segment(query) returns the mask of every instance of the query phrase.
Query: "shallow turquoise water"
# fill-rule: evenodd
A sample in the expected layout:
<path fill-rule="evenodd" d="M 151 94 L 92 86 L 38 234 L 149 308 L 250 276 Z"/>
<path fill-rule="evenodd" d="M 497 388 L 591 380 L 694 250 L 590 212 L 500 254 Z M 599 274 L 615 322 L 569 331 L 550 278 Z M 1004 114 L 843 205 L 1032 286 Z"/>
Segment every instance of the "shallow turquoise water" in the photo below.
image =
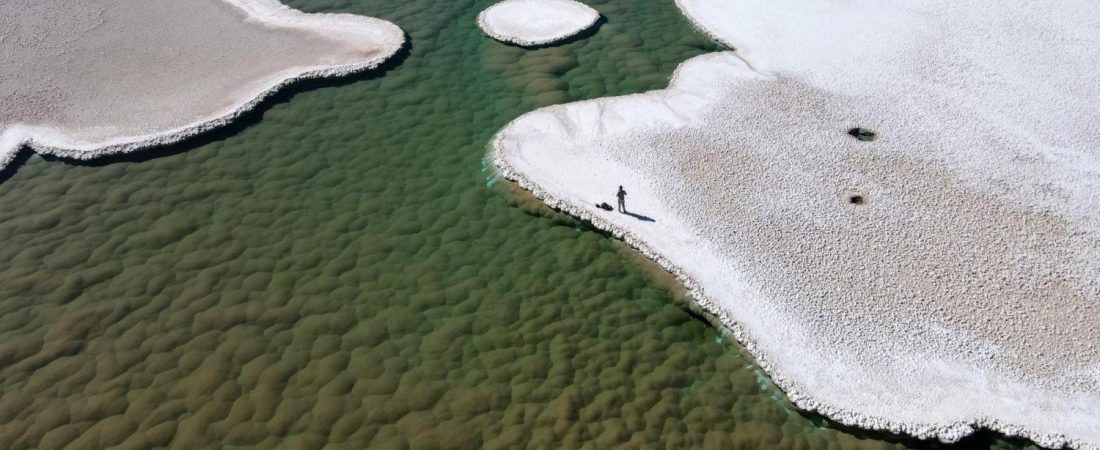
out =
<path fill-rule="evenodd" d="M 309 11 L 346 11 L 386 18 L 405 28 L 412 44 L 399 63 L 382 73 L 302 86 L 277 98 L 239 124 L 179 147 L 84 166 L 31 157 L 0 185 L 0 437 L 2 448 L 204 448 L 217 447 L 354 448 L 675 447 L 744 448 L 879 448 L 927 445 L 830 427 L 822 418 L 796 412 L 736 344 L 681 307 L 682 295 L 662 274 L 620 243 L 531 202 L 493 179 L 485 163 L 486 144 L 493 133 L 519 114 L 547 104 L 662 88 L 678 62 L 718 48 L 692 29 L 669 0 L 588 1 L 608 19 L 590 38 L 532 52 L 490 41 L 477 30 L 473 17 L 492 1 L 295 1 L 287 3 Z M 1017 445 L 980 435 L 963 446 L 983 448 Z"/>

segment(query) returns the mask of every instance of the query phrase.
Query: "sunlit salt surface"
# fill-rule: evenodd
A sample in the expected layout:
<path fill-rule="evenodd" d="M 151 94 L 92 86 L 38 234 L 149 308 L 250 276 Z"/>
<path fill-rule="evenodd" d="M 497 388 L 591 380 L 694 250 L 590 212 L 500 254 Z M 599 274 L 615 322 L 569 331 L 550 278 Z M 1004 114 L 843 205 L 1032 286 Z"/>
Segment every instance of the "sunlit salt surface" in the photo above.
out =
<path fill-rule="evenodd" d="M 486 142 L 508 121 L 541 105 L 662 88 L 678 62 L 717 48 L 699 36 L 667 0 L 590 1 L 610 19 L 591 39 L 533 52 L 488 41 L 473 21 L 491 1 L 291 1 L 306 11 L 339 11 L 384 18 L 409 31 L 412 48 L 400 66 L 383 74 L 306 85 L 282 95 L 235 126 L 185 145 L 87 166 L 25 157 L 0 185 L 0 444 L 5 449 L 138 447 L 207 448 L 435 447 L 452 448 L 582 447 L 864 449 L 919 447 L 914 441 L 884 441 L 796 412 L 734 343 L 677 306 L 677 295 L 636 266 L 637 256 L 621 244 L 529 203 L 518 204 L 483 172 Z M 965 442 L 974 448 L 1018 448 L 986 435 Z"/>
<path fill-rule="evenodd" d="M 541 198 L 627 240 L 683 278 L 705 308 L 720 316 L 796 404 L 850 425 L 953 441 L 983 427 L 1030 438 L 1046 446 L 1100 447 L 1100 274 L 1100 169 L 1097 108 L 1089 99 L 1100 96 L 1092 62 L 1100 55 L 1099 7 L 1087 2 L 1009 5 L 999 2 L 822 2 L 814 0 L 742 1 L 735 9 L 725 0 L 680 0 L 678 4 L 707 31 L 740 50 L 696 57 L 680 66 L 670 89 L 552 107 L 527 114 L 502 130 L 495 141 L 497 165 Z M 602 211 L 596 203 L 613 200 L 617 185 L 627 185 L 629 215 Z"/>
<path fill-rule="evenodd" d="M 573 0 L 505 0 L 491 6 L 479 14 L 477 20 L 478 25 L 486 34 L 500 41 L 526 46 L 535 46 L 553 43 L 569 38 L 593 26 L 600 18 L 599 12 L 580 2 Z"/>
<path fill-rule="evenodd" d="M 305 14 L 273 0 L 127 0 L 88 0 L 72 3 L 8 0 L 0 3 L 0 16 L 11 22 L 0 31 L 0 54 L 5 55 L 0 76 L 0 163 L 4 167 L 23 145 L 42 153 L 85 159 L 178 141 L 230 122 L 268 94 L 296 80 L 346 75 L 378 66 L 401 48 L 405 34 L 394 24 L 367 16 L 347 14 Z"/>

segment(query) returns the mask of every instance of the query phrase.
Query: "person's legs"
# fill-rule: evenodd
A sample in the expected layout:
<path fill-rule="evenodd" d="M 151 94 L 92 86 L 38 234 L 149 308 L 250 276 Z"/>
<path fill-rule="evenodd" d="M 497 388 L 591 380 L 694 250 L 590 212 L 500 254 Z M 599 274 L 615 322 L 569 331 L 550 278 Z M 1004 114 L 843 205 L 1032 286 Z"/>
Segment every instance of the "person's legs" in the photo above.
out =
<path fill-rule="evenodd" d="M 623 213 L 627 212 L 625 210 L 625 203 L 623 199 L 619 199 L 618 204 L 618 206 L 619 212 Z"/>

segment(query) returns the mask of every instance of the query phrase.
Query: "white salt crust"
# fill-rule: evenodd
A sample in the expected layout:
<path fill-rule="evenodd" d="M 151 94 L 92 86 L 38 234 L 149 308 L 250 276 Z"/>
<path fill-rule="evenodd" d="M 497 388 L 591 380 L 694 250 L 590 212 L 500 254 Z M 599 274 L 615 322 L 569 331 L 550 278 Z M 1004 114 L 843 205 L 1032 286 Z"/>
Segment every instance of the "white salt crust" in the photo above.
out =
<path fill-rule="evenodd" d="M 113 154 L 126 153 L 150 147 L 175 143 L 229 123 L 249 111 L 278 90 L 299 80 L 341 76 L 376 68 L 399 51 L 405 40 L 404 32 L 394 24 L 377 18 L 348 14 L 304 13 L 284 5 L 275 0 L 215 0 L 226 6 L 225 11 L 216 14 L 238 14 L 243 24 L 256 25 L 277 33 L 301 33 L 318 39 L 314 51 L 322 56 L 327 52 L 324 43 L 346 43 L 345 54 L 354 52 L 357 57 L 348 58 L 346 54 L 331 57 L 331 63 L 289 67 L 276 73 L 264 73 L 233 92 L 197 92 L 193 94 L 217 97 L 208 108 L 168 129 L 156 129 L 161 123 L 138 127 L 143 132 L 133 133 L 131 128 L 109 126 L 112 111 L 96 111 L 109 122 L 89 128 L 71 128 L 66 123 L 30 124 L 19 122 L 0 123 L 0 168 L 7 167 L 24 144 L 38 153 L 85 160 Z M 111 19 L 101 10 L 96 12 L 95 20 L 101 24 Z M 45 47 L 71 45 L 72 39 L 67 42 L 46 42 Z M 66 54 L 94 51 L 87 49 L 67 49 Z M 188 7 L 205 8 L 201 1 L 194 1 Z M 123 40 L 141 39 L 143 36 L 118 36 Z M 215 37 L 198 35 L 196 39 L 209 40 Z M 254 42 L 257 46 L 271 45 L 265 42 Z M 52 74 L 36 74 L 49 78 Z M 19 46 L 20 35 L 14 39 Z M 189 61 L 177 61 L 185 66 Z M 146 99 L 134 98 L 135 103 Z M 113 64 L 108 60 L 99 64 Z M 237 55 L 245 59 L 249 55 Z M 64 108 L 70 106 L 49 105 Z M 82 110 L 89 105 L 81 105 Z"/>
<path fill-rule="evenodd" d="M 600 14 L 589 6 L 573 0 L 505 0 L 491 6 L 480 13 L 477 19 L 478 26 L 488 35 L 497 40 L 522 46 L 536 46 L 549 44 L 570 38 L 593 26 L 599 20 Z"/>
<path fill-rule="evenodd" d="M 1100 17 L 1094 5 L 1070 2 L 1037 12 L 985 2 L 960 12 L 944 1 L 913 5 L 855 2 L 850 7 L 803 0 L 731 3 L 718 0 L 680 0 L 679 5 L 706 33 L 740 50 L 698 57 L 681 64 L 667 90 L 554 106 L 527 113 L 499 132 L 491 144 L 499 172 L 547 202 L 625 240 L 681 279 L 703 309 L 711 313 L 741 341 L 796 405 L 848 425 L 953 442 L 980 428 L 1029 439 L 1045 447 L 1100 448 L 1100 222 L 1100 157 L 1096 108 L 1089 103 L 1100 91 L 1088 65 L 1100 40 L 1088 23 Z M 618 184 L 626 185 L 629 208 L 655 221 L 597 210 L 592 203 L 610 202 Z M 882 132 L 876 142 L 858 142 L 844 132 L 857 125 Z M 867 204 L 849 204 L 851 195 L 864 195 Z M 1012 58 L 983 59 L 1006 51 Z M 1052 10 L 1067 23 L 1051 21 Z"/>

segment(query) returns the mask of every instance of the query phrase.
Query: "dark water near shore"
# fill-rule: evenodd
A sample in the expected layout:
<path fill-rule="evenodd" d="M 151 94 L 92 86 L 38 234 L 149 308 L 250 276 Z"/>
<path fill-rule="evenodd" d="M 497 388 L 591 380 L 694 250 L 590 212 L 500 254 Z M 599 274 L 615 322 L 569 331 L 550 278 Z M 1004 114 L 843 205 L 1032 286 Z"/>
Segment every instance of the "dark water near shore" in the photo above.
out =
<path fill-rule="evenodd" d="M 494 180 L 485 160 L 486 142 L 512 118 L 541 105 L 662 88 L 678 62 L 717 49 L 682 18 L 671 0 L 589 0 L 607 19 L 594 35 L 563 46 L 528 51 L 487 40 L 474 25 L 475 15 L 493 1 L 294 0 L 287 3 L 308 11 L 343 11 L 388 18 L 408 31 L 412 44 L 398 65 L 385 72 L 295 87 L 240 123 L 185 145 L 88 165 L 27 158 L 0 186 L 0 448 L 462 448 L 560 447 L 865 449 L 938 446 L 831 427 L 824 419 L 795 411 L 738 346 L 680 306 L 683 294 L 657 270 L 617 242 L 537 205 Z M 967 448 L 1014 448 L 1020 445 L 982 434 L 962 443 Z"/>

